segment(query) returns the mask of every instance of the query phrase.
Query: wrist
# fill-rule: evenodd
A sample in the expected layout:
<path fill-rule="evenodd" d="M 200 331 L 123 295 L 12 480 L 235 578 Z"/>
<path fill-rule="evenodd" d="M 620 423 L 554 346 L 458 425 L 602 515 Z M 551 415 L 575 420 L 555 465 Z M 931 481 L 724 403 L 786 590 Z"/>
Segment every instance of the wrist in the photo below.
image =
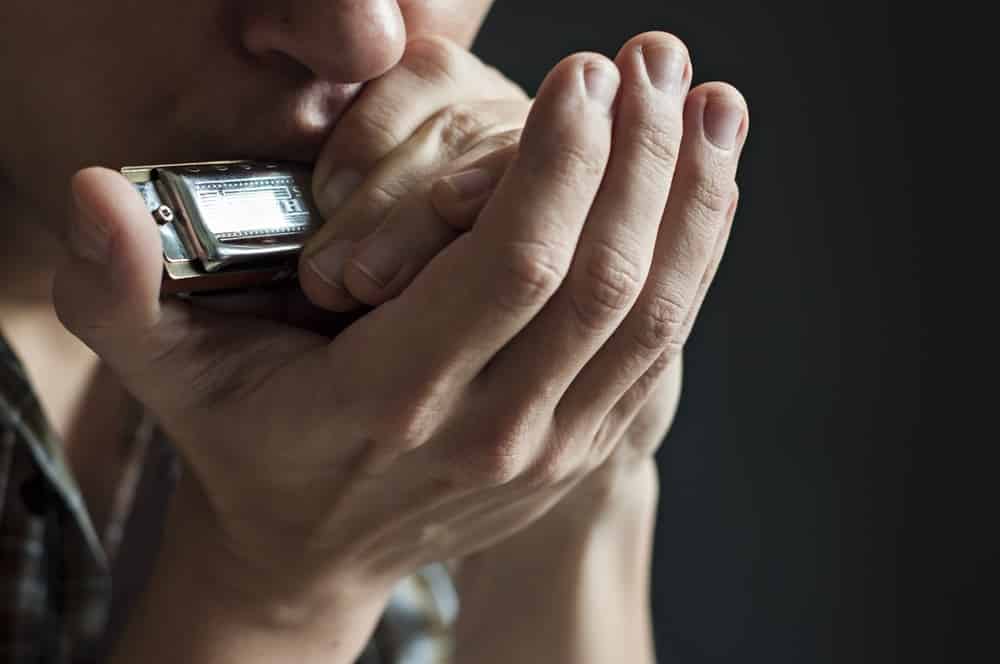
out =
<path fill-rule="evenodd" d="M 539 520 L 520 532 L 486 550 L 464 559 L 457 568 L 459 586 L 467 579 L 471 586 L 476 576 L 497 576 L 498 569 L 529 565 L 535 569 L 554 568 L 565 569 L 571 559 L 584 559 L 590 552 L 599 551 L 614 557 L 628 557 L 641 552 L 644 544 L 651 541 L 658 497 L 658 478 L 655 464 L 651 458 L 647 463 L 615 468 L 603 467 L 596 474 L 589 477 Z"/>
<path fill-rule="evenodd" d="M 294 552 L 289 555 L 287 570 L 256 568 L 247 558 L 234 552 L 214 520 L 205 498 L 191 478 L 183 479 L 174 497 L 164 532 L 163 545 L 150 583 L 117 650 L 116 662 L 143 661 L 153 664 L 180 661 L 196 664 L 252 664 L 281 661 L 333 664 L 353 662 L 369 637 L 388 599 L 392 584 L 375 584 L 366 578 L 341 572 L 310 578 L 295 567 Z"/>
<path fill-rule="evenodd" d="M 610 473 L 573 497 L 571 510 L 560 506 L 527 529 L 493 547 L 461 561 L 456 577 L 461 609 L 456 630 L 456 662 L 487 664 L 512 661 L 554 664 L 616 661 L 653 662 L 652 634 L 649 595 L 657 489 L 655 466 L 651 463 L 632 472 Z M 583 513 L 591 506 L 597 513 Z"/>
<path fill-rule="evenodd" d="M 637 522 L 654 516 L 659 494 L 658 474 L 654 459 L 650 457 L 639 460 L 626 462 L 610 459 L 578 484 L 538 522 L 531 527 L 537 536 L 544 537 L 546 532 L 574 532 L 578 535 L 608 531 L 618 534 L 625 530 L 636 530 L 639 526 Z"/>

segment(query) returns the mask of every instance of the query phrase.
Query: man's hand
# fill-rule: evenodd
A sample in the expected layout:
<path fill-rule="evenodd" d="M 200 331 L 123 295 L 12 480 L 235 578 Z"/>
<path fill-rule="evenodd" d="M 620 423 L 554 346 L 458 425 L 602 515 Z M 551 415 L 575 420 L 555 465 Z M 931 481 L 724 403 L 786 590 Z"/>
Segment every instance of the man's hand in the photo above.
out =
<path fill-rule="evenodd" d="M 351 309 L 362 303 L 375 307 L 399 295 L 432 258 L 472 226 L 518 153 L 518 109 L 528 107 L 515 91 L 513 100 L 497 107 L 487 104 L 446 107 L 425 130 L 411 134 L 393 150 L 375 140 L 381 161 L 360 184 L 354 169 L 343 180 L 351 183 L 355 196 L 344 208 L 327 208 L 338 221 L 329 225 L 308 246 L 302 268 L 306 290 L 315 303 L 337 310 Z M 684 125 L 675 181 L 666 213 L 673 227 L 721 221 L 721 228 L 674 347 L 660 356 L 615 408 L 614 428 L 604 434 L 619 437 L 612 457 L 554 510 L 548 522 L 558 518 L 600 517 L 600 510 L 590 509 L 596 497 L 615 493 L 615 485 L 643 472 L 668 430 L 680 399 L 682 348 L 721 261 L 736 210 L 737 190 L 732 178 L 749 127 L 745 103 L 737 91 L 725 84 L 709 83 L 690 91 L 684 103 Z M 387 99 L 374 100 L 376 108 L 385 106 L 406 114 L 407 87 L 386 85 L 377 92 Z M 442 144 L 442 127 L 453 134 L 456 117 L 460 127 L 475 127 L 473 147 L 456 150 L 454 145 Z M 317 278 L 312 263 L 325 263 L 329 256 L 336 265 L 334 286 Z M 452 68 L 471 75 L 482 64 L 470 54 L 454 58 Z M 733 132 L 731 146 L 723 150 L 715 143 L 726 130 Z M 438 88 L 451 86 L 463 76 L 458 71 L 437 82 Z M 501 97 L 512 88 L 489 77 L 494 93 Z M 322 197 L 328 169 L 319 169 L 317 195 Z M 452 156 L 454 161 L 414 159 L 414 155 Z M 393 126 L 410 127 L 417 123 L 412 119 L 396 118 Z M 356 108 L 357 118 L 367 117 L 364 100 Z M 434 70 L 448 71 L 444 57 Z M 384 191 L 400 192 L 385 200 Z M 378 160 L 369 157 L 359 160 L 369 164 Z M 352 126 L 346 136 L 359 134 Z"/>
<path fill-rule="evenodd" d="M 314 195 L 326 222 L 304 251 L 299 281 L 314 303 L 332 311 L 348 311 L 362 303 L 377 304 L 395 296 L 438 251 L 455 238 L 458 230 L 439 223 L 428 201 L 429 188 L 441 174 L 457 171 L 487 155 L 512 154 L 532 103 L 522 90 L 466 50 L 446 40 L 425 37 L 410 42 L 400 64 L 378 80 L 368 85 L 336 128 L 324 148 L 314 172 Z M 366 249 L 360 242 L 378 228 L 389 241 L 382 243 L 381 252 L 392 251 L 391 236 L 402 222 L 408 232 L 398 238 L 407 242 L 397 250 L 407 259 L 387 274 L 376 267 L 362 273 L 352 258 Z M 476 194 L 451 213 L 478 212 L 495 182 L 486 182 Z"/>
<path fill-rule="evenodd" d="M 169 533 L 168 547 L 190 523 L 212 555 L 182 569 L 186 587 L 206 586 L 214 604 L 227 592 L 236 596 L 221 619 L 191 613 L 199 628 L 160 653 L 166 660 L 268 662 L 266 642 L 280 642 L 283 655 L 296 661 L 348 661 L 357 653 L 395 580 L 428 562 L 479 552 L 531 524 L 616 451 L 625 428 L 668 359 L 681 348 L 734 197 L 733 173 L 745 110 L 731 95 L 719 98 L 735 121 L 705 121 L 706 140 L 681 144 L 682 125 L 701 127 L 701 106 L 684 105 L 690 77 L 685 48 L 674 38 L 653 33 L 627 44 L 614 64 L 595 54 L 572 55 L 549 74 L 534 103 L 516 155 L 472 227 L 438 253 L 401 294 L 364 316 L 333 339 L 271 321 L 206 312 L 179 301 L 159 301 L 160 239 L 139 196 L 117 173 L 86 170 L 73 181 L 77 213 L 69 235 L 75 256 L 57 276 L 55 299 L 62 320 L 118 372 L 131 391 L 157 413 L 190 467 Z M 231 654 L 205 633 L 236 623 Z M 186 615 L 173 613 L 180 635 Z"/>

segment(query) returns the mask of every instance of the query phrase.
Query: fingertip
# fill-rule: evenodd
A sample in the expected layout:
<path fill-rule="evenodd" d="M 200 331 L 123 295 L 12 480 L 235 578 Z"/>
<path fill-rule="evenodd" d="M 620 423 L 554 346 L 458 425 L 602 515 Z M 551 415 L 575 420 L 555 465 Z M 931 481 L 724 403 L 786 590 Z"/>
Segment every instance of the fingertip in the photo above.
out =
<path fill-rule="evenodd" d="M 132 183 L 118 172 L 100 167 L 89 167 L 78 172 L 71 178 L 71 192 L 80 218 L 76 219 L 77 223 L 90 223 L 108 235 L 115 246 L 113 258 L 125 257 L 131 261 L 154 266 L 149 271 L 159 277 L 161 264 L 162 246 L 158 230 L 143 199 Z"/>
<path fill-rule="evenodd" d="M 118 172 L 102 167 L 89 167 L 76 172 L 71 179 L 71 190 L 77 203 L 95 216 L 111 222 L 125 223 L 140 216 L 147 217 L 149 212 L 141 196 L 132 184 Z M 155 228 L 155 224 L 151 224 L 150 228 Z"/>
<path fill-rule="evenodd" d="M 684 41 L 676 35 L 665 31 L 658 31 L 654 30 L 644 32 L 636 35 L 626 41 L 616 56 L 616 61 L 628 54 L 628 52 L 638 47 L 660 46 L 680 50 L 690 59 L 690 50 Z"/>
<path fill-rule="evenodd" d="M 700 84 L 690 90 L 684 112 L 695 114 L 699 117 L 711 98 L 718 98 L 727 104 L 740 109 L 742 118 L 738 131 L 738 136 L 744 141 L 748 133 L 750 118 L 748 102 L 740 90 L 731 84 L 719 81 L 713 81 Z"/>
<path fill-rule="evenodd" d="M 455 178 L 464 174 L 458 176 L 446 177 L 435 182 L 430 191 L 430 201 L 434 210 L 443 221 L 456 230 L 461 231 L 469 230 L 472 226 L 476 217 L 484 205 L 492 190 L 493 182 L 490 176 L 489 187 L 478 193 L 465 193 L 456 185 Z M 487 172 L 481 169 L 475 169 L 488 176 Z"/>
<path fill-rule="evenodd" d="M 345 313 L 358 309 L 360 304 L 344 286 L 329 279 L 316 267 L 310 256 L 304 256 L 300 261 L 298 280 L 302 291 L 308 300 L 315 306 L 327 311 Z"/>
<path fill-rule="evenodd" d="M 70 180 L 71 203 L 66 239 L 69 255 L 58 271 L 53 287 L 53 297 L 57 313 L 65 326 L 96 348 L 101 346 L 100 335 L 109 331 L 133 330 L 152 327 L 159 319 L 159 292 L 162 275 L 162 249 L 155 223 L 139 194 L 127 180 L 114 171 L 92 166 L 77 172 Z"/>
<path fill-rule="evenodd" d="M 375 307 L 380 305 L 399 294 L 401 290 L 399 285 L 402 275 L 403 269 L 388 283 L 384 285 L 380 284 L 371 273 L 355 260 L 349 260 L 345 267 L 344 276 L 344 283 L 351 296 L 364 305 Z"/>

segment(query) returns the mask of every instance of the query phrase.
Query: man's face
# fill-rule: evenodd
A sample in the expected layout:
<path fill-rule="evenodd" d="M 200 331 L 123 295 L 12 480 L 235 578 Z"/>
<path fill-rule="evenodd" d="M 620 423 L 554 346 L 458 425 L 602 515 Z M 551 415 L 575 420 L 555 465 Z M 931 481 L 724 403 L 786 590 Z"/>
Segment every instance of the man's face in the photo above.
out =
<path fill-rule="evenodd" d="M 398 62 L 407 39 L 419 34 L 438 34 L 469 44 L 492 0 L 176 0 L 168 2 L 145 0 L 5 0 L 0 33 L 0 89 L 4 90 L 0 113 L 0 184 L 7 202 L 50 219 L 61 212 L 66 179 L 82 166 L 254 157 L 311 161 L 340 115 L 364 82 L 379 76 Z"/>

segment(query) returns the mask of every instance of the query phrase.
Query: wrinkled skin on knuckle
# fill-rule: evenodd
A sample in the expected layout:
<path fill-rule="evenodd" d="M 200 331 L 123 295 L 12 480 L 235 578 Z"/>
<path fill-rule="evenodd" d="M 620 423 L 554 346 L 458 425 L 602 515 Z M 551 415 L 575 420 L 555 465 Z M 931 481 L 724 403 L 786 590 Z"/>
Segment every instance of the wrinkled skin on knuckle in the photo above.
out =
<path fill-rule="evenodd" d="M 465 475 L 482 487 L 506 486 L 515 483 L 518 488 L 531 469 L 540 449 L 549 441 L 548 428 L 544 424 L 551 415 L 551 410 L 540 407 L 532 400 L 519 405 L 510 403 L 503 411 L 479 416 L 468 420 L 466 426 L 475 436 L 462 442 L 458 453 L 459 465 L 463 467 Z"/>
<path fill-rule="evenodd" d="M 524 466 L 523 435 L 518 432 L 509 430 L 486 433 L 467 441 L 463 441 L 462 450 L 451 465 L 455 485 L 467 490 L 474 490 L 504 486 L 514 481 L 522 474 Z"/>
<path fill-rule="evenodd" d="M 582 184 L 589 188 L 603 178 L 607 165 L 607 150 L 591 138 L 587 138 L 578 142 L 566 140 L 556 141 L 544 160 L 528 159 L 527 164 L 535 177 L 544 179 L 566 189 L 580 188 Z"/>
<path fill-rule="evenodd" d="M 503 158 L 508 166 L 513 162 L 517 155 L 523 129 L 509 129 L 501 132 L 488 134 L 478 141 L 469 146 L 469 153 L 492 155 L 503 152 Z"/>
<path fill-rule="evenodd" d="M 733 192 L 733 184 L 720 173 L 703 173 L 695 179 L 691 192 L 692 199 L 701 216 L 706 219 L 716 220 L 724 216 L 728 209 L 732 200 Z"/>
<path fill-rule="evenodd" d="M 608 243 L 600 242 L 588 246 L 579 275 L 572 286 L 570 294 L 574 311 L 578 319 L 587 329 L 599 331 L 604 329 L 609 323 L 623 316 L 632 304 L 641 289 L 645 273 L 639 262 L 624 251 Z"/>
<path fill-rule="evenodd" d="M 498 301 L 504 309 L 516 312 L 540 307 L 555 293 L 564 280 L 569 262 L 565 251 L 544 243 L 523 241 L 511 244 L 497 252 L 497 258 L 502 262 L 501 275 L 498 285 L 499 290 Z"/>
<path fill-rule="evenodd" d="M 639 161 L 654 179 L 665 181 L 673 171 L 679 159 L 683 128 L 680 120 L 671 116 L 653 117 L 644 113 L 634 119 L 631 130 L 633 138 L 640 153 Z"/>
<path fill-rule="evenodd" d="M 454 159 L 464 154 L 472 147 L 484 139 L 488 134 L 490 126 L 490 119 L 485 117 L 483 112 L 470 105 L 460 103 L 451 105 L 437 112 L 430 121 L 432 128 L 431 134 L 435 136 L 445 155 L 450 159 Z"/>
<path fill-rule="evenodd" d="M 663 353 L 672 353 L 684 346 L 682 336 L 689 306 L 685 300 L 668 289 L 657 292 L 643 308 L 638 311 L 638 325 L 633 341 L 643 355 L 656 357 Z"/>
<path fill-rule="evenodd" d="M 376 425 L 371 428 L 370 435 L 372 439 L 376 441 L 384 447 L 402 451 L 415 449 L 421 446 L 431 437 L 439 419 L 436 409 L 425 404 L 413 403 L 402 409 L 395 408 L 387 409 Z"/>
<path fill-rule="evenodd" d="M 569 104 L 564 108 L 546 108 L 544 116 L 535 118 L 534 123 L 528 127 L 522 147 L 522 165 L 531 176 L 560 187 L 573 188 L 583 184 L 598 183 L 603 177 L 607 166 L 610 148 L 610 135 L 604 120 L 596 121 L 589 112 L 574 104 Z"/>
<path fill-rule="evenodd" d="M 579 479 L 588 469 L 586 455 L 582 454 L 575 447 L 572 440 L 566 437 L 558 436 L 546 442 L 545 448 L 525 470 L 519 480 L 528 489 L 532 491 L 543 491 L 562 487 Z"/>

